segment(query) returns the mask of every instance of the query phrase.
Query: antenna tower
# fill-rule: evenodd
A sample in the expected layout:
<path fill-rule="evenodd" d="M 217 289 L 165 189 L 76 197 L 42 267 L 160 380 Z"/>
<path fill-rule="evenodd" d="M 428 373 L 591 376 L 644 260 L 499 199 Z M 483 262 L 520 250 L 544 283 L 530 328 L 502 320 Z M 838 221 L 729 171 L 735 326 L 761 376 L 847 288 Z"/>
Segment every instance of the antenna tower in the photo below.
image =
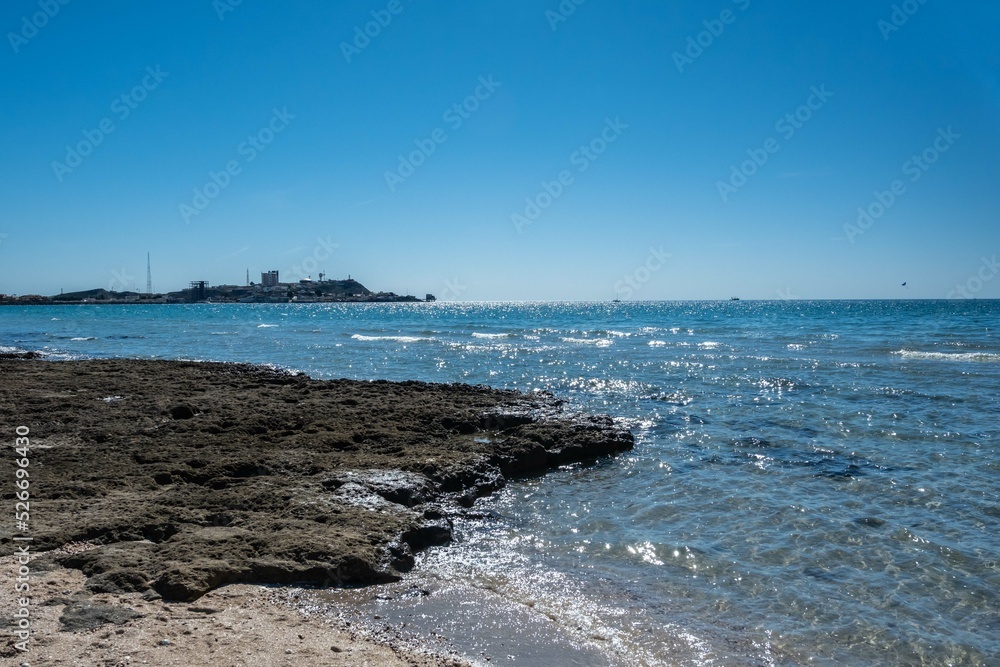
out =
<path fill-rule="evenodd" d="M 150 265 L 150 256 L 147 252 L 147 269 L 146 294 L 152 294 L 151 266 Z"/>

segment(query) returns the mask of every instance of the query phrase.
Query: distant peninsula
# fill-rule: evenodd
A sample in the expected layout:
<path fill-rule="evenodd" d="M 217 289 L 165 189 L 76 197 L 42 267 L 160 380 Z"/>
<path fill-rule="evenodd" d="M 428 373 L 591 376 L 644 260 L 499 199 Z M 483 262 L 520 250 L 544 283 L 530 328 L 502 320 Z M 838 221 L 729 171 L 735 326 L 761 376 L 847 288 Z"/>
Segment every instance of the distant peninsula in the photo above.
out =
<path fill-rule="evenodd" d="M 423 299 L 410 295 L 399 295 L 393 292 L 373 292 L 356 280 L 314 280 L 308 278 L 293 282 L 280 282 L 277 270 L 261 274 L 261 283 L 248 282 L 244 285 L 211 285 L 206 281 L 192 281 L 187 289 L 165 293 L 118 291 L 100 288 L 48 296 L 33 294 L 19 296 L 0 294 L 0 305 L 125 304 L 241 303 L 316 303 L 339 302 L 430 302 L 436 300 L 433 294 L 427 294 Z"/>

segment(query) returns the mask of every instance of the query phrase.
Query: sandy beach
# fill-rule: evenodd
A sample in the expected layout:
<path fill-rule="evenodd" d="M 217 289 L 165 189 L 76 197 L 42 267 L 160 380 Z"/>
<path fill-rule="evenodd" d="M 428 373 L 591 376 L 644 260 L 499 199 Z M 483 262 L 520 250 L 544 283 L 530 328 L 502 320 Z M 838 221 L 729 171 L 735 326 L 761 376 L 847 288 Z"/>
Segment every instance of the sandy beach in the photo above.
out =
<path fill-rule="evenodd" d="M 386 630 L 376 641 L 359 635 L 345 623 L 323 616 L 307 615 L 288 601 L 301 592 L 293 587 L 280 590 L 256 585 L 234 584 L 210 592 L 193 604 L 170 603 L 136 594 L 96 594 L 86 588 L 86 577 L 78 570 L 56 567 L 32 573 L 32 636 L 27 653 L 18 652 L 13 641 L 5 641 L 0 651 L 5 664 L 127 667 L 131 665 L 216 665 L 266 667 L 293 664 L 312 666 L 429 667 L 463 667 L 470 663 Z M 13 589 L 17 563 L 13 556 L 0 557 L 0 585 L 5 591 Z M 0 610 L 4 618 L 10 618 L 16 610 L 11 598 L 5 595 Z M 56 556 L 86 545 L 73 545 L 50 555 Z"/>
<path fill-rule="evenodd" d="M 553 397 L 461 385 L 317 380 L 264 367 L 233 364 L 123 360 L 60 362 L 0 358 L 0 422 L 12 445 L 17 427 L 29 430 L 30 520 L 14 532 L 9 524 L 1 530 L 0 586 L 14 591 L 19 567 L 15 550 L 29 544 L 31 633 L 23 653 L 13 633 L 0 650 L 5 660 L 54 665 L 203 664 L 403 665 L 463 665 L 434 646 L 422 646 L 389 626 L 377 637 L 357 635 L 348 621 L 308 615 L 295 599 L 296 587 L 344 588 L 396 581 L 414 565 L 414 552 L 450 542 L 452 520 L 475 511 L 474 500 L 503 486 L 508 478 L 625 451 L 633 445 L 632 435 L 605 417 L 566 414 Z M 0 614 L 15 619 L 19 600 L 5 594 Z M 14 504 L 13 486 L 3 496 Z"/>

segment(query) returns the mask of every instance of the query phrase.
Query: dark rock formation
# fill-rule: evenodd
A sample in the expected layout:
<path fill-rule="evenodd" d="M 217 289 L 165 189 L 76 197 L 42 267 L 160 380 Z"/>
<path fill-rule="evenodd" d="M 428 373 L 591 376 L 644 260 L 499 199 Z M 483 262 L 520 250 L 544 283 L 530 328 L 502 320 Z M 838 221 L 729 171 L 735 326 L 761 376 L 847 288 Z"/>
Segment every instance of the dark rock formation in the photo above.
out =
<path fill-rule="evenodd" d="M 0 430 L 10 434 L 18 424 L 31 428 L 31 528 L 36 552 L 86 540 L 97 547 L 59 560 L 87 574 L 89 589 L 96 592 L 154 591 L 169 600 L 194 600 L 215 587 L 235 582 L 344 586 L 391 581 L 413 566 L 415 551 L 450 541 L 450 517 L 471 506 L 476 498 L 501 488 L 510 476 L 534 474 L 569 462 L 586 461 L 632 448 L 632 435 L 605 417 L 567 415 L 553 397 L 461 385 L 316 380 L 267 368 L 232 364 L 123 360 L 64 362 L 0 358 Z M 10 549 L 13 535 L 9 526 L 0 526 L 0 542 Z"/>

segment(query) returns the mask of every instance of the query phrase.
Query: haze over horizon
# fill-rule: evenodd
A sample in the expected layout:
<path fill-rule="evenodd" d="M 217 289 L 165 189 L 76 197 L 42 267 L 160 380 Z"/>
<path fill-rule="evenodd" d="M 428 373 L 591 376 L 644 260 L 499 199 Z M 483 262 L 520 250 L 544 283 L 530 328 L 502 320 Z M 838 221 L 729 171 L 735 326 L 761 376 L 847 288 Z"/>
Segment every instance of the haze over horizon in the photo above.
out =
<path fill-rule="evenodd" d="M 0 294 L 55 294 L 99 287 L 145 291 L 147 251 L 152 255 L 153 291 L 179 290 L 193 280 L 237 284 L 276 268 L 283 279 L 352 277 L 371 289 L 456 300 L 763 299 L 1000 297 L 1000 196 L 999 6 L 973 2 L 885 1 L 798 6 L 763 0 L 601 3 L 596 0 L 534 0 L 514 6 L 494 0 L 442 8 L 409 0 L 271 4 L 226 0 L 185 0 L 165 6 L 140 6 L 119 0 L 94 5 L 68 0 L 13 0 L 0 9 L 6 51 L 0 58 L 3 92 L 0 170 Z"/>

